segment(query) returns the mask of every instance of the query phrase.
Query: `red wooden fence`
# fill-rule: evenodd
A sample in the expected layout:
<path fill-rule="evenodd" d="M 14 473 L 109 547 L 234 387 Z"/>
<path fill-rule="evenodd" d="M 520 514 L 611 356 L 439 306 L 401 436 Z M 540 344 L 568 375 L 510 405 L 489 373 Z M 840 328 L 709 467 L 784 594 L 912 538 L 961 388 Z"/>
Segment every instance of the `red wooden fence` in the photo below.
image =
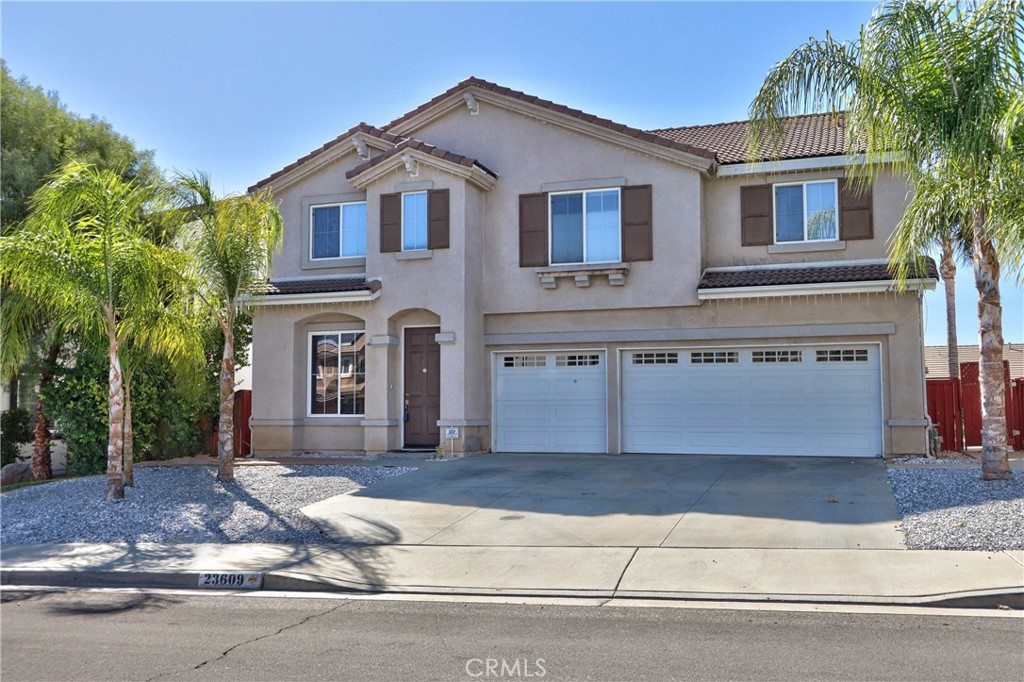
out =
<path fill-rule="evenodd" d="M 967 447 L 978 447 L 982 446 L 981 433 L 981 397 L 979 375 L 979 363 L 973 362 L 971 363 L 961 363 L 961 404 L 963 409 L 964 429 L 965 442 Z M 1008 433 L 1012 433 L 1010 422 L 1011 413 L 1009 395 L 1010 378 L 1009 373 L 1009 363 L 1004 360 L 1004 379 L 1006 388 L 1007 400 L 1006 399 Z"/>
<path fill-rule="evenodd" d="M 961 379 L 928 379 L 926 383 L 927 391 L 927 409 L 932 422 L 936 424 L 944 450 L 958 451 L 964 448 L 981 446 L 981 402 L 978 363 L 961 363 Z M 1005 396 L 1008 443 L 1014 450 L 1024 450 L 1024 377 L 1010 381 L 1009 363 L 1004 360 L 1005 384 Z"/>
<path fill-rule="evenodd" d="M 236 390 L 235 395 L 234 409 L 233 416 L 234 428 L 233 432 L 235 452 L 235 457 L 244 457 L 251 454 L 251 430 L 249 422 L 252 410 L 252 390 Z M 210 456 L 216 457 L 218 452 L 218 429 L 215 425 L 209 439 L 207 449 Z"/>
<path fill-rule="evenodd" d="M 942 445 L 942 449 L 946 451 L 961 451 L 963 447 L 963 425 L 960 396 L 961 396 L 960 380 L 953 378 L 927 379 L 927 410 L 933 423 L 937 426 Z"/>
<path fill-rule="evenodd" d="M 1010 441 L 1013 445 L 1014 450 L 1020 451 L 1024 451 L 1024 378 L 1017 378 L 1012 381 L 1008 395 L 1008 401 L 1010 404 L 1008 407 L 1008 412 L 1011 416 L 1009 425 Z"/>

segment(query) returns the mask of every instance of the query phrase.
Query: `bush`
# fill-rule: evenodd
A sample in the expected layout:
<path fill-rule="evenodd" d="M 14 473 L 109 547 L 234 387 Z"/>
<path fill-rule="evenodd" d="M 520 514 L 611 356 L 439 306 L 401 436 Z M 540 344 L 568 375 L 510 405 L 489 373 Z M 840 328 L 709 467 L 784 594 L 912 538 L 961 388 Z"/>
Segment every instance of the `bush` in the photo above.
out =
<path fill-rule="evenodd" d="M 33 441 L 34 435 L 32 429 L 32 416 L 25 408 L 13 408 L 0 413 L 0 467 L 17 461 L 19 444 Z"/>

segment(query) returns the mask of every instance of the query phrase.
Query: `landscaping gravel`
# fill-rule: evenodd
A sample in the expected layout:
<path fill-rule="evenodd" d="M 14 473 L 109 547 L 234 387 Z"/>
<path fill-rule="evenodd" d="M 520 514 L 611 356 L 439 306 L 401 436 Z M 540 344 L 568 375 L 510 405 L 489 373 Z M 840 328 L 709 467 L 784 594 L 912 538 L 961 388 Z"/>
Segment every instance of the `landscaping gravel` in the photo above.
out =
<path fill-rule="evenodd" d="M 1024 472 L 1016 471 L 1009 481 L 982 481 L 980 467 L 961 468 L 942 466 L 933 468 L 889 468 L 888 476 L 901 517 L 907 548 L 914 549 L 1001 550 L 1024 549 Z"/>
<path fill-rule="evenodd" d="M 14 544 L 76 542 L 233 543 L 259 542 L 296 543 L 328 541 L 315 524 L 298 510 L 302 507 L 413 470 L 401 467 L 322 465 L 276 466 L 236 466 L 234 483 L 217 484 L 213 467 L 136 467 L 135 485 L 126 489 L 125 499 L 116 503 L 102 501 L 105 475 L 64 480 L 15 490 L 0 496 L 0 542 Z"/>

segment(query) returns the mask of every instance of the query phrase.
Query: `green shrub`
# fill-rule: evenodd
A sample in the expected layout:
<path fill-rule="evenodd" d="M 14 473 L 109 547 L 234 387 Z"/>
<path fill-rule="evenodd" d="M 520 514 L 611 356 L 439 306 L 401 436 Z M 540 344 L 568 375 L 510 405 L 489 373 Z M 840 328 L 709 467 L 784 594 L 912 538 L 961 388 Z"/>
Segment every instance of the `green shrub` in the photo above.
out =
<path fill-rule="evenodd" d="M 0 413 L 0 467 L 17 461 L 19 444 L 33 441 L 32 420 L 31 414 L 25 408 L 13 408 Z"/>

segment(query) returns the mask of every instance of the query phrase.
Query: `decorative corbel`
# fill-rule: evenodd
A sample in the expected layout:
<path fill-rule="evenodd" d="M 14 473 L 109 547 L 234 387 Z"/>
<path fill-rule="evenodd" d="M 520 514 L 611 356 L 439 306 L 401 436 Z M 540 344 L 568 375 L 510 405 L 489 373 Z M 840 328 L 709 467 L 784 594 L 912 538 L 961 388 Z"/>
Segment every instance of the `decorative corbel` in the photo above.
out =
<path fill-rule="evenodd" d="M 407 172 L 409 173 L 410 177 L 418 177 L 418 163 L 409 153 L 403 153 L 400 157 L 404 165 Z"/>
<path fill-rule="evenodd" d="M 463 93 L 463 96 L 470 113 L 470 115 L 477 115 L 479 111 L 478 103 L 473 94 L 467 91 Z"/>

